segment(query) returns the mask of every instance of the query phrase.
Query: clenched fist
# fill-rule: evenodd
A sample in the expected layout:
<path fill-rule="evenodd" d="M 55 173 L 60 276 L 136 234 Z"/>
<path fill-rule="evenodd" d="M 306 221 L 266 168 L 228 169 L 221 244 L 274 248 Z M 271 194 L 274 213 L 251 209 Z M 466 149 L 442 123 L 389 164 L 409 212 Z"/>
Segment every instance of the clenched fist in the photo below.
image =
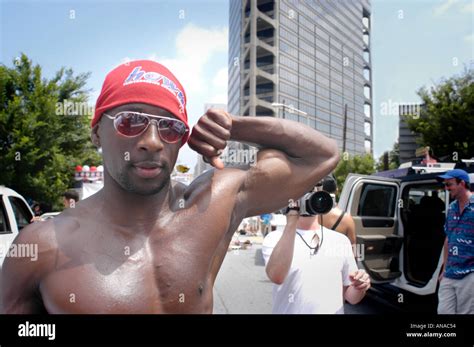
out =
<path fill-rule="evenodd" d="M 224 164 L 219 157 L 227 145 L 227 141 L 231 138 L 232 118 L 228 113 L 223 110 L 215 109 L 209 109 L 199 120 L 197 124 L 193 127 L 191 135 L 188 141 L 189 147 L 203 156 L 205 161 L 209 163 L 214 167 L 218 169 L 224 169 Z"/>

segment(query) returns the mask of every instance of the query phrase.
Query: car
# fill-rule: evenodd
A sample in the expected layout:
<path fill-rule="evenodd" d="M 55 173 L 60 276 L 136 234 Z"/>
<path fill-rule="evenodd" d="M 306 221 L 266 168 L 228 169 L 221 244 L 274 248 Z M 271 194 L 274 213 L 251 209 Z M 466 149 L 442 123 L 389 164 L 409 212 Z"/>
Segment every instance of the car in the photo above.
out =
<path fill-rule="evenodd" d="M 370 276 L 373 284 L 371 294 L 394 305 L 402 310 L 428 312 L 436 312 L 438 283 L 443 257 L 443 250 L 445 237 L 444 226 L 447 211 L 450 201 L 449 193 L 444 189 L 444 185 L 435 178 L 454 167 L 454 164 L 422 169 L 415 167 L 370 175 L 350 174 L 346 179 L 339 201 L 339 207 L 352 215 L 356 227 L 357 243 L 356 252 L 359 268 L 365 269 Z M 474 182 L 474 167 L 461 167 L 469 173 L 471 183 Z"/>
<path fill-rule="evenodd" d="M 31 209 L 24 198 L 15 191 L 4 186 L 0 186 L 0 269 L 2 265 L 6 255 L 13 241 L 18 234 L 25 226 L 29 225 L 34 215 Z"/>

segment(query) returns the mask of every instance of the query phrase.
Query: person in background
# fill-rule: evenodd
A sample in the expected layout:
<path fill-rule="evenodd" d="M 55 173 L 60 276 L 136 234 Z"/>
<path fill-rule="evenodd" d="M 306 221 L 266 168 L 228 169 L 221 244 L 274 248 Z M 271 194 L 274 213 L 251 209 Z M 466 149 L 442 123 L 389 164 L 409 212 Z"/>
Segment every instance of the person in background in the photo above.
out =
<path fill-rule="evenodd" d="M 43 213 L 40 203 L 36 202 L 34 202 L 32 206 L 32 208 L 34 215 L 30 222 L 31 223 L 39 221 L 41 221 L 41 217 L 40 217 Z"/>
<path fill-rule="evenodd" d="M 344 314 L 344 299 L 351 304 L 357 304 L 362 300 L 370 286 L 370 278 L 364 270 L 358 270 L 348 238 L 335 231 L 320 226 L 317 216 L 299 215 L 299 208 L 291 207 L 287 215 L 287 224 L 283 231 L 279 230 L 272 232 L 265 237 L 262 247 L 262 253 L 265 261 L 267 277 L 274 283 L 273 294 L 273 307 L 272 312 L 278 314 Z"/>
<path fill-rule="evenodd" d="M 474 314 L 474 195 L 470 190 L 470 181 L 469 176 L 466 171 L 459 169 L 455 169 L 447 172 L 443 175 L 438 176 L 438 180 L 442 180 L 451 198 L 455 199 L 449 206 L 445 226 L 446 239 L 444 245 L 444 253 L 443 266 L 441 270 L 439 279 L 440 281 L 438 296 L 439 300 L 438 309 L 438 314 Z"/>
<path fill-rule="evenodd" d="M 353 248 L 356 242 L 356 237 L 355 224 L 353 219 L 351 215 L 341 210 L 335 202 L 335 197 L 337 190 L 337 185 L 335 177 L 333 175 L 329 175 L 324 178 L 323 182 L 323 190 L 327 192 L 333 197 L 334 205 L 333 209 L 329 212 L 323 216 L 321 215 L 318 216 L 318 222 L 325 227 L 339 232 L 347 236 Z"/>
<path fill-rule="evenodd" d="M 65 208 L 74 208 L 76 203 L 79 201 L 79 194 L 76 190 L 72 189 L 70 189 L 66 191 L 63 196 L 63 203 Z"/>

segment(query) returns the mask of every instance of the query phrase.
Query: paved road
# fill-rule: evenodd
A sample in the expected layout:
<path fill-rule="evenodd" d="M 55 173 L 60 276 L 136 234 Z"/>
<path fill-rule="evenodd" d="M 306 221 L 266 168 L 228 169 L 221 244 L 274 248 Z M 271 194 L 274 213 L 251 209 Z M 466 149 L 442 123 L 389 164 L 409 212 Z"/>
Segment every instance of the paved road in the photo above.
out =
<path fill-rule="evenodd" d="M 271 313 L 272 301 L 272 284 L 267 278 L 264 268 L 264 262 L 261 253 L 261 245 L 255 244 L 246 250 L 229 251 L 224 261 L 216 281 L 214 291 L 214 313 L 223 314 L 266 314 Z M 367 296 L 362 302 L 357 305 L 345 304 L 345 314 L 384 314 L 394 312 L 392 309 Z"/>
<path fill-rule="evenodd" d="M 271 313 L 272 301 L 272 284 L 268 279 L 265 273 L 263 259 L 260 245 L 252 245 L 251 249 L 243 250 L 235 250 L 228 252 L 217 278 L 214 289 L 214 313 L 230 313 L 237 314 L 244 313 L 248 314 Z"/>

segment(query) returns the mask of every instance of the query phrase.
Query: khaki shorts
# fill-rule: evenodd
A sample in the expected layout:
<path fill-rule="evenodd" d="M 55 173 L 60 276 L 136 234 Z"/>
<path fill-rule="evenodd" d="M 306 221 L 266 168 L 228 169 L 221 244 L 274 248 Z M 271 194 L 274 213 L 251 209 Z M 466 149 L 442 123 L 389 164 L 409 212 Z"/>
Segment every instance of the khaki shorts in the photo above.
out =
<path fill-rule="evenodd" d="M 438 314 L 474 314 L 474 272 L 472 272 L 461 279 L 452 279 L 443 277 L 440 283 L 438 294 L 439 303 L 438 306 Z"/>

